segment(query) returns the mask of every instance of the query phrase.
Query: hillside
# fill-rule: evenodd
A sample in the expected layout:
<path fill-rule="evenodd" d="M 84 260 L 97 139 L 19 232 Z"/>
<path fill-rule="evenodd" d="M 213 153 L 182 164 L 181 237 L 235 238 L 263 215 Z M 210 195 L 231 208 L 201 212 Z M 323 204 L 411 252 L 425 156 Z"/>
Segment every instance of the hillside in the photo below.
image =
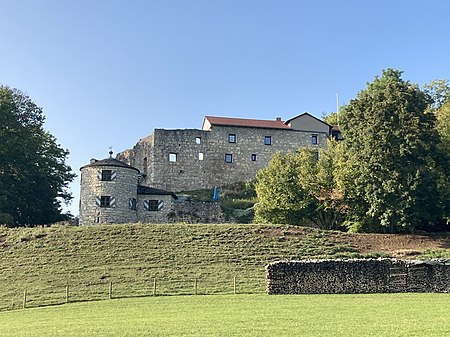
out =
<path fill-rule="evenodd" d="M 197 291 L 202 294 L 231 293 L 235 290 L 232 278 L 236 277 L 236 291 L 240 293 L 264 293 L 264 265 L 275 260 L 333 257 L 394 256 L 420 258 L 426 250 L 429 256 L 450 256 L 450 235 L 431 236 L 356 234 L 329 232 L 308 228 L 296 228 L 280 225 L 204 225 L 168 224 L 152 225 L 130 224 L 126 225 L 106 225 L 86 227 L 71 227 L 59 225 L 48 227 L 14 229 L 0 228 L 0 310 L 22 307 L 23 292 L 27 289 L 27 306 L 64 303 L 66 295 L 66 285 L 70 286 L 70 301 L 101 299 L 107 298 L 109 285 L 112 280 L 115 297 L 151 295 L 156 278 L 158 294 L 192 294 L 197 280 Z"/>

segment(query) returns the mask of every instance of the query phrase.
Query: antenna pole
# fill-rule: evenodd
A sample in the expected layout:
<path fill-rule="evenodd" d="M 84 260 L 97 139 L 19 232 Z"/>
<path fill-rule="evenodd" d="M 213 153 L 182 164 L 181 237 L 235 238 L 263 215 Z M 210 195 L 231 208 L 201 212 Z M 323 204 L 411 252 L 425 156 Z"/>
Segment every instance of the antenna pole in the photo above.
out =
<path fill-rule="evenodd" d="M 340 94 L 336 93 L 336 110 L 337 122 L 339 126 L 339 95 Z"/>

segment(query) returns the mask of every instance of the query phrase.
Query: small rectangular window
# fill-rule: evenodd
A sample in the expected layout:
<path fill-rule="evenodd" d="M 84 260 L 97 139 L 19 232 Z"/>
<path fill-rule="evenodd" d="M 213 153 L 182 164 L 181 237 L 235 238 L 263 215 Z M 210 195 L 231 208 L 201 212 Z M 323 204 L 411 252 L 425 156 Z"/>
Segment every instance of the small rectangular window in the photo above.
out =
<path fill-rule="evenodd" d="M 101 173 L 101 180 L 104 181 L 111 181 L 112 179 L 112 170 L 102 170 Z"/>
<path fill-rule="evenodd" d="M 229 133 L 228 138 L 229 143 L 236 143 L 236 134 L 230 134 Z"/>
<path fill-rule="evenodd" d="M 312 145 L 317 145 L 318 143 L 318 135 L 312 135 Z"/>
<path fill-rule="evenodd" d="M 201 137 L 196 137 L 196 144 L 201 144 Z"/>
<path fill-rule="evenodd" d="M 143 157 L 143 173 L 146 174 L 147 174 L 148 168 L 148 160 L 146 156 L 144 159 Z"/>
<path fill-rule="evenodd" d="M 257 155 L 256 154 L 252 154 L 251 157 L 251 161 L 256 161 L 257 159 Z"/>
<path fill-rule="evenodd" d="M 129 201 L 129 208 L 132 210 L 137 210 L 137 202 L 136 198 L 130 198 Z"/>
<path fill-rule="evenodd" d="M 232 154 L 225 154 L 225 162 L 228 163 L 232 163 L 233 161 L 233 159 Z"/>
<path fill-rule="evenodd" d="M 175 153 L 169 153 L 169 162 L 176 162 L 177 160 L 177 154 Z"/>
<path fill-rule="evenodd" d="M 204 158 L 203 152 L 202 154 L 201 151 L 198 155 L 198 160 L 202 161 Z"/>
<path fill-rule="evenodd" d="M 271 145 L 272 143 L 272 141 L 271 136 L 265 136 L 264 144 L 267 145 Z"/>
<path fill-rule="evenodd" d="M 144 209 L 148 211 L 159 211 L 163 209 L 164 203 L 162 200 L 145 200 L 144 203 Z"/>
<path fill-rule="evenodd" d="M 100 207 L 110 207 L 111 205 L 111 197 L 109 196 L 101 196 L 100 199 Z"/>

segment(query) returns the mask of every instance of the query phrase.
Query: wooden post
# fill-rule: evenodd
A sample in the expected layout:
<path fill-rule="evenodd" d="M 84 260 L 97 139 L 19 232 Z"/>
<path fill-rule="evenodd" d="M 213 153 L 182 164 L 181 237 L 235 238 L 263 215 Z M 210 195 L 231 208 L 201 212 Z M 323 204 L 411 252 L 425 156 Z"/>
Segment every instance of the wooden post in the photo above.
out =
<path fill-rule="evenodd" d="M 69 284 L 67 284 L 66 287 L 66 303 L 69 303 Z"/>
<path fill-rule="evenodd" d="M 197 278 L 195 278 L 194 283 L 194 294 L 197 295 L 197 288 L 198 282 Z"/>
<path fill-rule="evenodd" d="M 233 293 L 236 294 L 237 293 L 236 286 L 236 276 L 234 276 L 233 279 Z"/>
<path fill-rule="evenodd" d="M 110 281 L 109 286 L 109 299 L 112 299 L 113 285 L 112 281 Z"/>
<path fill-rule="evenodd" d="M 153 296 L 157 295 L 156 294 L 156 284 L 157 286 L 156 278 L 153 278 Z"/>
<path fill-rule="evenodd" d="M 27 289 L 24 290 L 23 299 L 23 309 L 27 308 L 26 307 L 27 297 Z"/>

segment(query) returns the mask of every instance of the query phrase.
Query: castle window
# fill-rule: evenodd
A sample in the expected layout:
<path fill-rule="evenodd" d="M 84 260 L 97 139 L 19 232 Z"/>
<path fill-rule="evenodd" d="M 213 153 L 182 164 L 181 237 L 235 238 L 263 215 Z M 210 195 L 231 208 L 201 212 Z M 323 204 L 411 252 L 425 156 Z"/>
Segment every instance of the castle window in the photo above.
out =
<path fill-rule="evenodd" d="M 201 137 L 196 137 L 196 144 L 201 144 Z"/>
<path fill-rule="evenodd" d="M 137 202 L 136 198 L 130 198 L 129 201 L 129 209 L 133 210 L 137 210 Z"/>
<path fill-rule="evenodd" d="M 98 179 L 102 181 L 110 181 L 114 180 L 116 176 L 116 172 L 112 170 L 101 170 L 98 175 Z"/>
<path fill-rule="evenodd" d="M 177 160 L 177 154 L 175 153 L 169 153 L 169 162 L 176 162 Z"/>
<path fill-rule="evenodd" d="M 146 156 L 144 159 L 143 157 L 143 170 L 144 174 L 147 174 L 148 168 L 148 161 Z"/>
<path fill-rule="evenodd" d="M 202 161 L 204 159 L 204 155 L 201 151 L 198 155 L 198 160 Z"/>
<path fill-rule="evenodd" d="M 145 200 L 144 203 L 144 209 L 148 211 L 158 211 L 162 210 L 164 206 L 164 202 L 161 200 Z"/>
<path fill-rule="evenodd" d="M 104 208 L 114 207 L 115 205 L 115 197 L 111 196 L 99 196 L 101 197 L 96 197 L 96 202 L 97 206 Z"/>
<path fill-rule="evenodd" d="M 266 145 L 272 145 L 272 141 L 271 136 L 265 136 L 264 143 Z"/>
<path fill-rule="evenodd" d="M 228 142 L 231 143 L 236 143 L 236 134 L 229 134 L 228 137 Z"/>
<path fill-rule="evenodd" d="M 227 163 L 231 163 L 233 162 L 233 158 L 232 154 L 225 154 L 225 162 Z"/>
<path fill-rule="evenodd" d="M 312 135 L 311 142 L 312 140 L 312 145 L 318 145 L 318 135 Z"/>
<path fill-rule="evenodd" d="M 252 154 L 251 157 L 251 161 L 256 161 L 257 159 L 257 155 L 256 154 Z"/>

